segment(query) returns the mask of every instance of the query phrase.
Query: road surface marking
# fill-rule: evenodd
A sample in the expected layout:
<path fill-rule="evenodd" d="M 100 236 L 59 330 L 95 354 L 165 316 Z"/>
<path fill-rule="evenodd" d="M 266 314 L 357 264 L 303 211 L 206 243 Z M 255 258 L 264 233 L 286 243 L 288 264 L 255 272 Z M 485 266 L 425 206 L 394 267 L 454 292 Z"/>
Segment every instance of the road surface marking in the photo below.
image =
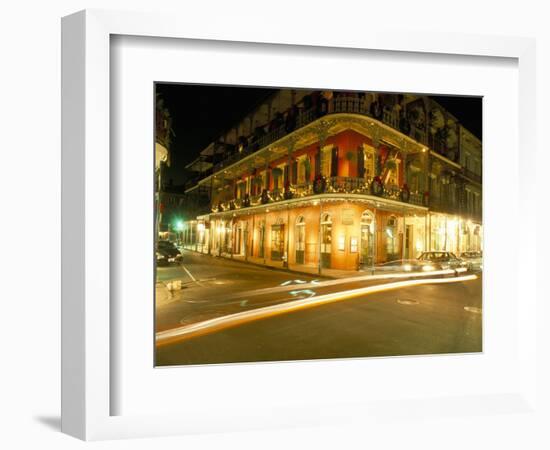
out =
<path fill-rule="evenodd" d="M 191 273 L 182 263 L 181 265 L 180 265 L 183 269 L 193 281 L 194 282 L 199 285 L 199 286 L 204 287 Z"/>
<path fill-rule="evenodd" d="M 416 305 L 420 303 L 419 301 L 412 299 L 399 299 L 398 298 L 397 303 L 404 305 Z"/>
<path fill-rule="evenodd" d="M 248 322 L 303 309 L 322 305 L 362 295 L 405 287 L 436 283 L 440 284 L 466 281 L 478 279 L 476 275 L 467 275 L 461 277 L 408 280 L 332 293 L 278 304 L 227 315 L 180 327 L 156 333 L 156 345 L 159 346 L 177 341 L 202 335 Z"/>

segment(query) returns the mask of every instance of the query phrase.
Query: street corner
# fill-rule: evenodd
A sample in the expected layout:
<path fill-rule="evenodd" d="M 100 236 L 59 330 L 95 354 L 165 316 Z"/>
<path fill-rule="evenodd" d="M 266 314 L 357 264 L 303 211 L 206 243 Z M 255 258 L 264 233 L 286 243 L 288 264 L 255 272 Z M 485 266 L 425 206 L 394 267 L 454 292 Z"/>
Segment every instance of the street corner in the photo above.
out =
<path fill-rule="evenodd" d="M 174 302 L 181 301 L 184 296 L 184 292 L 185 284 L 180 280 L 172 280 L 168 282 L 157 282 L 155 288 L 155 307 L 157 308 L 165 306 Z"/>

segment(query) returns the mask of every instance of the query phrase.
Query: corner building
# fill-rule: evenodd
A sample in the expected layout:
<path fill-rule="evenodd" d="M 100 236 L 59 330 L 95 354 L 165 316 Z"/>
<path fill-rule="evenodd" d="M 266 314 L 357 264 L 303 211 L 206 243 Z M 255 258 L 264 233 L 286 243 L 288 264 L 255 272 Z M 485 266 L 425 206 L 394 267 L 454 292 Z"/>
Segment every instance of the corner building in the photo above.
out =
<path fill-rule="evenodd" d="M 281 90 L 204 151 L 199 159 L 211 164 L 196 164 L 210 169 L 198 174 L 197 183 L 187 191 L 198 190 L 209 193 L 211 212 L 185 224 L 184 243 L 187 247 L 204 253 L 278 266 L 347 270 L 365 269 L 391 260 L 415 258 L 424 250 L 443 250 L 452 251 L 481 250 L 481 142 L 459 124 L 457 120 L 428 97 L 391 94 Z"/>

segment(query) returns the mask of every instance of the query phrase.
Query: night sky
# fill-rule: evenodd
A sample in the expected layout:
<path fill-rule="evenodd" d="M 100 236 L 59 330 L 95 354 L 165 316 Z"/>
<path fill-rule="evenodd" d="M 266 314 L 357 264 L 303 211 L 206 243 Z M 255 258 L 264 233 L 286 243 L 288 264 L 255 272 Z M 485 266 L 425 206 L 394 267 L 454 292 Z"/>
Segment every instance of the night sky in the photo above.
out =
<path fill-rule="evenodd" d="M 244 87 L 174 84 L 157 84 L 156 89 L 162 96 L 173 120 L 172 127 L 176 136 L 172 137 L 171 166 L 166 169 L 165 180 L 172 179 L 174 184 L 182 184 L 192 176 L 186 172 L 185 165 L 194 160 L 204 148 L 246 115 L 278 89 Z M 482 127 L 482 101 L 480 97 L 431 96 L 437 101 L 475 135 L 481 139 Z"/>

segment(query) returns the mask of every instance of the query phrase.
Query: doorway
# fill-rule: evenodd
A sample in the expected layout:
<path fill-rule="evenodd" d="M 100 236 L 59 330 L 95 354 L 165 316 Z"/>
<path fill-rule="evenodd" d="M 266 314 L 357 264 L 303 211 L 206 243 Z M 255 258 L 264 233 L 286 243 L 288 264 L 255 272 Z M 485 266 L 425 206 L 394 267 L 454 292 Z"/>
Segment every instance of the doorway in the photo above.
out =
<path fill-rule="evenodd" d="M 279 261 L 283 259 L 284 251 L 284 224 L 274 224 L 271 228 L 271 260 L 279 260 Z"/>
<path fill-rule="evenodd" d="M 303 216 L 299 216 L 296 220 L 295 239 L 295 258 L 297 264 L 305 264 L 305 220 Z"/>
<path fill-rule="evenodd" d="M 361 240 L 360 257 L 360 265 L 363 267 L 372 267 L 374 264 L 374 233 L 375 221 L 374 214 L 370 211 L 367 210 L 362 213 L 360 225 Z"/>

